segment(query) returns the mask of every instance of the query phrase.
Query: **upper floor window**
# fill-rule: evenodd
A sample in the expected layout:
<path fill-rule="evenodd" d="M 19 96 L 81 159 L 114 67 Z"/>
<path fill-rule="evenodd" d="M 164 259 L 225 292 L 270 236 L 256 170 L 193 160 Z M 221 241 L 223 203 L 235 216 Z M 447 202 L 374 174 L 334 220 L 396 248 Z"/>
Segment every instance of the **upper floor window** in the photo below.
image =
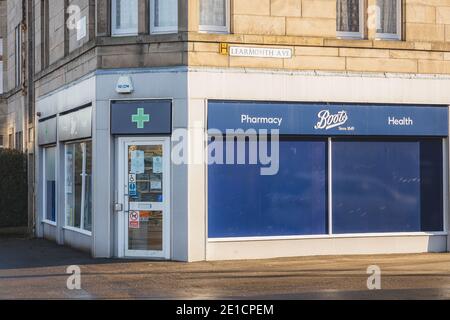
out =
<path fill-rule="evenodd" d="M 199 29 L 200 31 L 216 33 L 225 33 L 229 32 L 230 27 L 230 0 L 200 0 L 200 8 Z"/>
<path fill-rule="evenodd" d="M 12 133 L 11 132 L 8 136 L 8 148 L 13 149 L 14 147 L 14 137 Z"/>
<path fill-rule="evenodd" d="M 112 35 L 136 35 L 138 32 L 138 0 L 112 0 Z"/>
<path fill-rule="evenodd" d="M 150 12 L 151 20 L 150 18 L 151 25 L 150 27 L 151 33 L 176 33 L 178 30 L 178 0 L 151 0 L 151 5 Z"/>
<path fill-rule="evenodd" d="M 337 18 L 336 20 L 337 24 L 337 36 L 345 38 L 363 38 L 364 22 L 364 0 L 337 0 L 337 8 L 336 6 Z"/>
<path fill-rule="evenodd" d="M 21 151 L 23 151 L 23 135 L 22 131 L 18 131 L 20 132 L 16 132 L 15 137 L 15 149 Z"/>
<path fill-rule="evenodd" d="M 0 94 L 4 93 L 3 92 L 3 63 L 0 59 Z"/>
<path fill-rule="evenodd" d="M 22 47 L 21 30 L 21 26 L 20 24 L 16 26 L 15 31 L 15 53 L 14 57 L 15 61 L 14 60 L 15 66 L 15 86 L 18 87 L 21 85 L 22 81 L 22 58 L 21 60 L 22 52 Z"/>
<path fill-rule="evenodd" d="M 401 0 L 377 0 L 377 4 L 376 13 L 377 15 L 376 38 L 381 39 L 386 39 L 401 40 L 401 22 L 402 18 L 401 11 Z"/>
<path fill-rule="evenodd" d="M 4 39 L 0 38 L 0 94 L 4 93 L 3 92 L 3 63 L 2 59 L 3 55 L 3 40 Z M 0 146 L 1 146 L 4 144 L 2 143 Z"/>
<path fill-rule="evenodd" d="M 40 19 L 41 53 L 41 70 L 46 68 L 49 64 L 49 39 L 50 35 L 49 30 L 49 0 L 41 0 L 40 5 Z"/>

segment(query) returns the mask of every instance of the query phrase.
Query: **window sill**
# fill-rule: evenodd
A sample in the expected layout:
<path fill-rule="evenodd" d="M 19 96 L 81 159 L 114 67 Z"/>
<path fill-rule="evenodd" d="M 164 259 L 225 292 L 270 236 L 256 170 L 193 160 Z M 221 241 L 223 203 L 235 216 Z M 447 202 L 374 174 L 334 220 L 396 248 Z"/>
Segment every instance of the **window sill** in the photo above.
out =
<path fill-rule="evenodd" d="M 43 222 L 41 223 L 45 224 L 55 227 L 57 227 L 57 223 L 53 221 L 45 219 L 41 221 Z"/>
<path fill-rule="evenodd" d="M 73 232 L 82 234 L 88 236 L 92 236 L 92 232 L 91 231 L 87 231 L 82 229 L 68 226 L 63 227 L 64 230 L 72 231 Z"/>
<path fill-rule="evenodd" d="M 150 35 L 159 35 L 172 34 L 176 34 L 178 33 L 178 29 L 169 29 L 163 30 L 165 29 L 159 29 L 159 30 L 155 28 L 150 31 Z"/>
<path fill-rule="evenodd" d="M 131 37 L 138 36 L 138 33 L 136 32 L 131 32 L 129 33 L 125 32 L 123 33 L 111 33 L 111 37 Z"/>
<path fill-rule="evenodd" d="M 340 40 L 368 40 L 366 39 L 365 39 L 362 33 L 356 32 L 336 32 L 336 38 Z"/>
<path fill-rule="evenodd" d="M 229 30 L 227 29 L 217 29 L 205 27 L 199 26 L 198 32 L 202 34 L 217 34 L 224 35 L 231 34 Z"/>
<path fill-rule="evenodd" d="M 374 41 L 402 41 L 400 37 L 396 36 L 382 36 L 376 35 L 374 39 Z"/>
<path fill-rule="evenodd" d="M 351 238 L 368 238 L 381 237 L 385 238 L 390 237 L 405 237 L 428 236 L 447 236 L 448 232 L 420 232 L 398 233 L 378 233 L 356 234 L 344 234 L 322 235 L 289 236 L 256 237 L 245 237 L 223 238 L 208 238 L 208 243 L 233 242 L 240 242 L 263 241 L 293 240 L 322 239 L 328 239 Z"/>

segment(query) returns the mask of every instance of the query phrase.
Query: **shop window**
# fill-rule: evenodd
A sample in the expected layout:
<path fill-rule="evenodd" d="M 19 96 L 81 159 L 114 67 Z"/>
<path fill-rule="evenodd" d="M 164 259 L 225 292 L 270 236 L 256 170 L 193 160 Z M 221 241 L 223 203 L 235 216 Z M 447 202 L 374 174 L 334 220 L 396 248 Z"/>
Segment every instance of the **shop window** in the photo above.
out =
<path fill-rule="evenodd" d="M 261 175 L 260 165 L 212 164 L 208 166 L 208 210 L 209 238 L 251 237 L 268 236 L 319 235 L 328 233 L 327 216 L 327 140 L 290 139 L 284 138 L 280 140 L 279 148 L 280 154 L 278 174 L 269 176 Z M 246 150 L 249 150 L 249 141 L 246 141 Z M 248 158 L 248 151 L 247 156 L 245 163 L 249 163 Z M 235 157 L 237 148 L 235 144 Z"/>
<path fill-rule="evenodd" d="M 138 0 L 112 0 L 112 35 L 137 35 L 138 31 Z"/>
<path fill-rule="evenodd" d="M 66 226 L 87 231 L 92 231 L 92 142 L 78 142 L 76 143 L 66 144 L 65 149 L 65 200 Z"/>
<path fill-rule="evenodd" d="M 377 25 L 376 36 L 378 39 L 382 39 L 401 40 L 401 17 L 402 15 L 401 0 L 377 0 Z"/>
<path fill-rule="evenodd" d="M 431 139 L 429 140 L 338 140 L 333 142 L 332 147 L 333 171 L 332 175 L 333 205 L 333 233 L 337 234 L 438 231 L 443 231 L 443 180 L 442 139 Z"/>
<path fill-rule="evenodd" d="M 178 29 L 178 0 L 151 0 L 150 16 L 151 28 L 150 27 L 151 33 L 176 33 Z"/>
<path fill-rule="evenodd" d="M 336 24 L 337 36 L 341 38 L 364 38 L 364 0 L 337 0 L 336 9 Z"/>
<path fill-rule="evenodd" d="M 44 149 L 44 158 L 43 156 L 44 168 L 43 172 L 44 178 L 44 220 L 56 223 L 56 147 L 48 147 Z"/>
<path fill-rule="evenodd" d="M 200 31 L 214 33 L 228 33 L 230 24 L 230 0 L 200 0 L 199 29 Z"/>

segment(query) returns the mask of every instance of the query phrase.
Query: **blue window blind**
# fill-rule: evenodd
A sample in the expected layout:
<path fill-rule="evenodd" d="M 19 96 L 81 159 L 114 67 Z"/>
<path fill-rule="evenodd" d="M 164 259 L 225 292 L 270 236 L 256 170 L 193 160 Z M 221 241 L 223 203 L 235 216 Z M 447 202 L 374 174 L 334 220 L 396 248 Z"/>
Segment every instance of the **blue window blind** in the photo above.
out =
<path fill-rule="evenodd" d="M 45 188 L 44 192 L 45 198 L 45 219 L 49 221 L 56 222 L 56 171 L 55 167 L 56 163 L 56 147 L 48 147 L 44 149 L 44 157 L 45 161 L 44 166 L 45 178 L 44 176 L 45 184 Z"/>
<path fill-rule="evenodd" d="M 338 140 L 333 142 L 333 172 L 332 176 L 333 196 L 333 233 L 339 234 L 354 233 L 443 231 L 442 172 L 442 143 L 440 139 L 418 140 L 370 140 Z"/>
<path fill-rule="evenodd" d="M 427 232 L 438 231 L 443 231 L 444 229 L 443 213 L 444 209 L 443 202 L 443 160 L 442 139 L 434 139 L 420 142 L 421 170 L 421 231 Z"/>
<path fill-rule="evenodd" d="M 260 175 L 260 165 L 222 165 L 214 164 L 208 166 L 208 220 L 209 238 L 303 235 L 316 235 L 328 233 L 327 216 L 327 140 L 284 139 L 280 140 L 280 156 L 279 171 L 277 175 L 269 176 Z"/>

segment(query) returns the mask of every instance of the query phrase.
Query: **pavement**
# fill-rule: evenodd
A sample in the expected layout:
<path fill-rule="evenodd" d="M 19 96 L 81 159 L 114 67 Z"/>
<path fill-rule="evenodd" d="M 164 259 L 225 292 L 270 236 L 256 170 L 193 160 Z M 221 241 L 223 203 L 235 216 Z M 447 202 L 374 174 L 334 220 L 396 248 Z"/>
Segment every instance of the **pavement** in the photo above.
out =
<path fill-rule="evenodd" d="M 307 257 L 263 260 L 207 262 L 191 263 L 143 261 L 108 259 L 93 259 L 87 254 L 40 239 L 0 238 L 0 299 L 253 299 L 281 299 L 285 300 L 302 299 L 450 299 L 450 254 L 427 254 Z M 76 265 L 81 268 L 81 290 L 71 290 L 67 289 L 67 266 Z M 367 267 L 376 264 L 381 270 L 381 290 L 367 290 L 368 276 Z"/>

